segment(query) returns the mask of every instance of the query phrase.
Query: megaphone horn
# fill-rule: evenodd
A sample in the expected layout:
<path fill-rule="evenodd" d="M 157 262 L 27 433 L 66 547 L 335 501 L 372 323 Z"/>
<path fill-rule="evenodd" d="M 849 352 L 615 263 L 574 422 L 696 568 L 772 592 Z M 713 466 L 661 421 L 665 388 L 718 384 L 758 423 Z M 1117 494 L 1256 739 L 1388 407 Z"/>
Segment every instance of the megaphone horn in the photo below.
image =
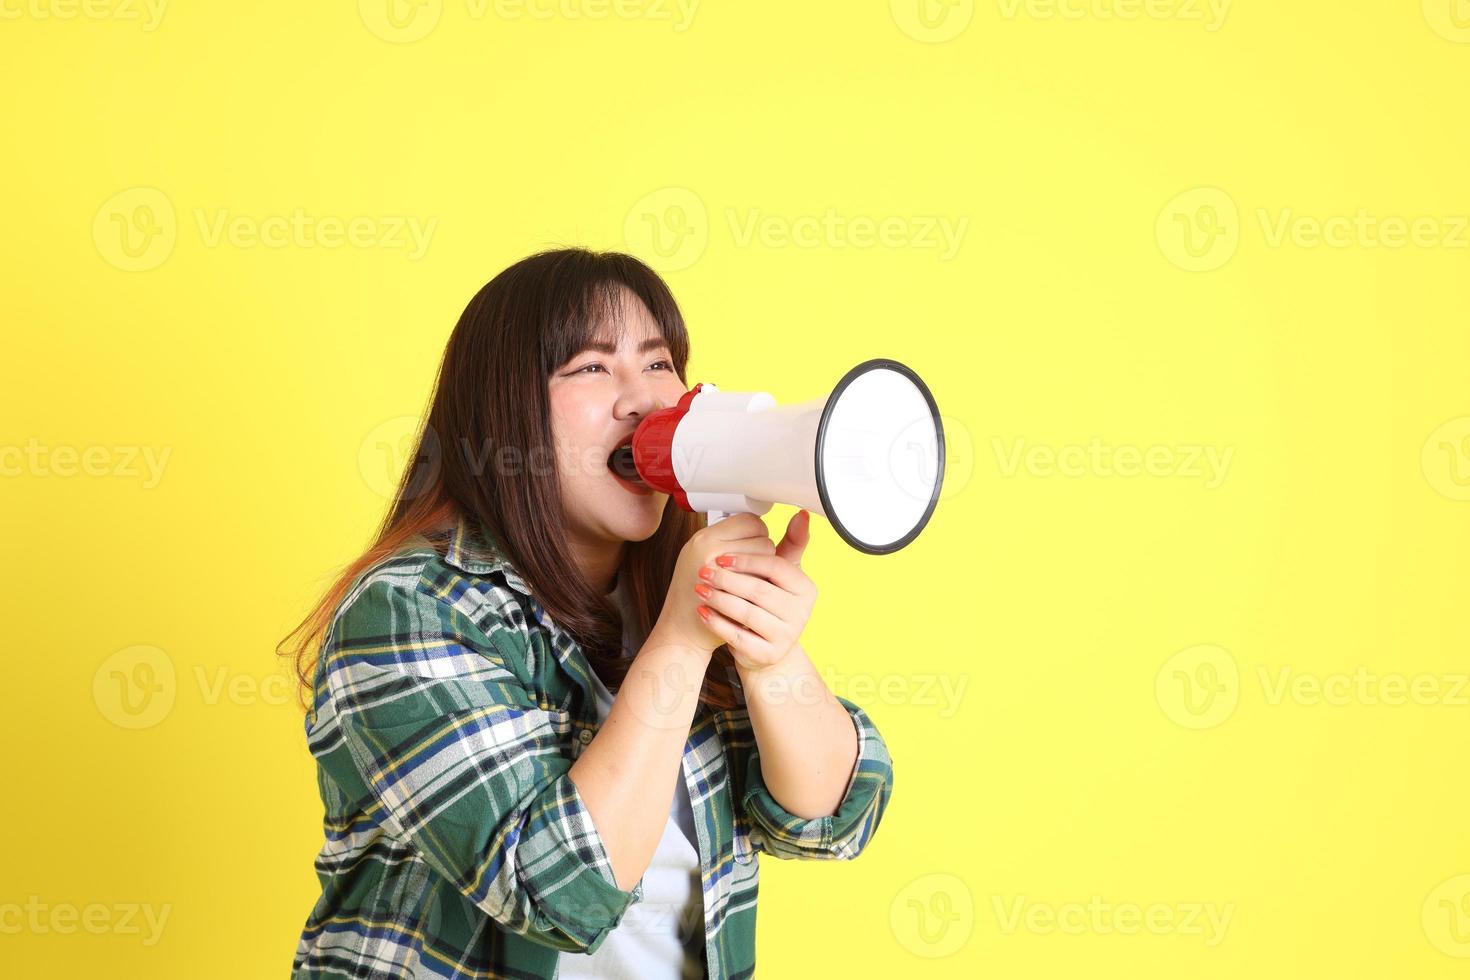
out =
<path fill-rule="evenodd" d="M 892 359 L 878 358 L 861 363 L 846 373 L 828 396 L 783 407 L 767 392 L 723 392 L 711 383 L 698 383 L 673 406 L 653 413 L 637 427 L 630 447 L 614 454 L 614 469 L 635 471 L 641 481 L 672 496 L 683 510 L 709 513 L 711 523 L 737 512 L 764 514 L 777 502 L 798 506 L 825 517 L 848 544 L 868 554 L 891 554 L 913 541 L 928 522 L 938 501 L 944 470 L 944 438 L 939 412 L 929 389 L 911 369 Z"/>

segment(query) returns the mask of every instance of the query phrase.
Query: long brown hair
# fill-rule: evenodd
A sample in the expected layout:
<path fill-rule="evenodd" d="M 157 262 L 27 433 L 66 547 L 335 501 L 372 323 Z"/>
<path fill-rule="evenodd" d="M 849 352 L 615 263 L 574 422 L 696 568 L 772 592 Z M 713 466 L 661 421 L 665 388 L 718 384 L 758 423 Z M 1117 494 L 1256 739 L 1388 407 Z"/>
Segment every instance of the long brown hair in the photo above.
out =
<path fill-rule="evenodd" d="M 622 624 L 617 607 L 581 572 L 567 541 L 557 467 L 535 462 L 554 459 L 547 381 L 553 372 L 586 347 L 605 326 L 621 331 L 617 315 L 621 290 L 629 290 L 647 307 L 669 347 L 676 373 L 685 386 L 689 343 L 684 319 L 666 283 L 645 264 L 627 254 L 572 248 L 543 251 L 513 264 L 482 287 L 468 303 L 449 338 L 437 376 L 427 418 L 389 508 L 368 549 L 344 568 L 305 618 L 276 648 L 279 655 L 293 659 L 305 702 L 309 705 L 321 646 L 340 603 L 361 574 L 421 536 L 441 549 L 460 517 L 481 523 L 551 617 L 577 640 L 600 679 L 615 692 L 627 674 L 628 662 L 621 656 Z M 620 575 L 638 635 L 644 636 L 659 617 L 680 549 L 706 522 L 704 515 L 682 511 L 670 496 L 657 531 L 648 540 L 626 543 Z M 730 681 L 734 667 L 727 645 L 717 648 L 700 693 L 701 704 L 715 710 L 743 703 Z M 504 465 L 507 456 L 523 465 Z"/>

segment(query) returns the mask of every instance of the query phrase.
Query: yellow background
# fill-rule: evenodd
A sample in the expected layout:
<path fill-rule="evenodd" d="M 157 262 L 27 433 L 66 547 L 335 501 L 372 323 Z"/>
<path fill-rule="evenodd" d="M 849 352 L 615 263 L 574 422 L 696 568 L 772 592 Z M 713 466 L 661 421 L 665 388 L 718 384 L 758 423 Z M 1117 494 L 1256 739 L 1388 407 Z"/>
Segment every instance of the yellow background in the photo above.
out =
<path fill-rule="evenodd" d="M 898 358 L 928 380 L 944 414 L 950 448 L 944 499 L 918 542 L 887 558 L 858 555 L 818 519 L 806 567 L 823 592 L 805 643 L 834 686 L 869 708 L 894 753 L 896 792 L 872 847 L 854 864 L 763 862 L 760 976 L 1463 977 L 1470 948 L 1465 596 L 1470 484 L 1466 233 L 1470 8 L 1460 0 L 1238 0 L 1223 13 L 1195 0 L 943 3 L 704 1 L 685 19 L 669 1 L 539 0 L 537 4 L 383 3 L 171 3 L 151 26 L 140 3 L 5 0 L 0 40 L 6 97 L 4 172 L 3 582 L 8 622 L 0 953 L 8 976 L 282 977 L 318 888 L 310 865 L 321 837 L 313 765 L 271 648 L 379 519 L 405 420 L 421 412 L 452 322 L 478 286 L 527 252 L 562 243 L 633 249 L 664 270 L 692 325 L 690 380 L 808 400 L 867 357 Z M 314 221 L 368 219 L 360 243 L 326 247 L 320 234 L 268 247 L 249 234 L 297 211 Z M 422 256 L 393 241 L 393 218 L 434 224 Z M 1092 445 L 1118 462 L 1155 449 L 1152 469 L 1130 477 L 1080 454 Z M 122 920 L 127 905 L 168 911 L 155 942 Z M 951 255 L 934 238 L 945 222 L 964 231 Z M 1215 933 L 1193 907 L 1230 917 Z M 1201 476 L 1207 449 L 1229 465 Z M 166 462 L 150 481 L 144 451 Z"/>

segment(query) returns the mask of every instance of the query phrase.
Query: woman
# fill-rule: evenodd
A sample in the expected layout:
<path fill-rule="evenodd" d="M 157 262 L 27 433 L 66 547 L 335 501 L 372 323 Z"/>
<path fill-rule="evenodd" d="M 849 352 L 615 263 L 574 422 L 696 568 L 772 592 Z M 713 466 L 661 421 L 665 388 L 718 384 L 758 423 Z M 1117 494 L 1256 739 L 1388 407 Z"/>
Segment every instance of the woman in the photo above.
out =
<path fill-rule="evenodd" d="M 294 977 L 743 977 L 753 975 L 758 852 L 782 858 L 852 859 L 873 837 L 892 791 L 891 759 L 867 713 L 828 690 L 798 642 L 817 592 L 798 564 L 809 535 L 803 511 L 775 545 L 756 515 L 735 515 L 710 527 L 662 494 L 613 474 L 608 458 L 646 416 L 684 395 L 688 337 L 677 305 L 662 279 L 631 256 L 567 248 L 534 255 L 506 269 L 473 296 L 448 342 L 423 435 L 373 546 L 346 570 L 280 650 L 294 657 L 309 701 L 306 731 L 325 807 L 325 843 L 315 864 L 323 891 L 308 919 L 294 961 Z"/>

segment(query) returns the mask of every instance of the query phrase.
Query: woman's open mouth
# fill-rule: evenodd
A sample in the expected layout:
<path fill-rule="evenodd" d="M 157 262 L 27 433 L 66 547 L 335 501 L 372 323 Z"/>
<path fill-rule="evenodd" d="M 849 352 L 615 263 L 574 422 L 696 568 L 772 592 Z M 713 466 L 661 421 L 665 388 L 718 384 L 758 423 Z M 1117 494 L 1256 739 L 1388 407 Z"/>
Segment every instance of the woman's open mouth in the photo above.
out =
<path fill-rule="evenodd" d="M 653 490 L 641 478 L 634 463 L 633 451 L 630 443 L 624 443 L 616 448 L 608 457 L 607 465 L 610 472 L 628 491 L 641 495 L 649 495 Z"/>

